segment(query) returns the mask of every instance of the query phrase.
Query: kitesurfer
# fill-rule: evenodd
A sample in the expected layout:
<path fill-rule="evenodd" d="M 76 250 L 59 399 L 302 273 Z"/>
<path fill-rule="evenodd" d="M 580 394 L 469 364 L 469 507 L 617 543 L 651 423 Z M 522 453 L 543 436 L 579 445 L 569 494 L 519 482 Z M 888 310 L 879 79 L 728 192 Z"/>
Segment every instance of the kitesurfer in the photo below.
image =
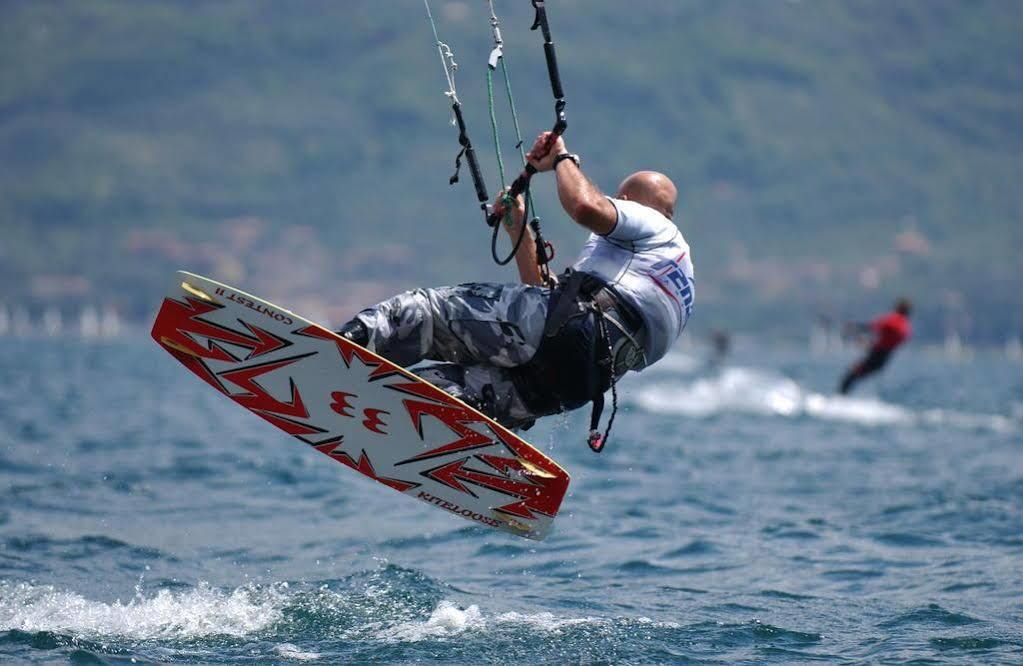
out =
<path fill-rule="evenodd" d="M 713 368 L 717 368 L 721 366 L 730 352 L 731 346 L 731 338 L 728 332 L 722 329 L 713 329 L 710 334 L 710 342 L 712 350 L 708 365 Z"/>
<path fill-rule="evenodd" d="M 674 222 L 677 188 L 665 174 L 649 171 L 634 172 L 621 183 L 614 197 L 606 197 L 582 172 L 579 156 L 569 153 L 561 136 L 546 132 L 539 135 L 526 160 L 539 172 L 555 172 L 559 199 L 567 215 L 591 233 L 573 267 L 546 285 L 538 263 L 534 239 L 527 228 L 515 256 L 522 284 L 473 283 L 405 292 L 357 314 L 338 333 L 404 367 L 426 360 L 440 362 L 416 371 L 420 376 L 478 408 L 508 427 L 528 427 L 539 417 L 595 403 L 594 422 L 598 420 L 604 391 L 627 370 L 639 370 L 662 358 L 684 328 L 693 306 L 693 267 L 688 244 Z M 517 238 L 525 225 L 523 200 L 500 195 L 495 206 L 512 238 Z M 595 424 L 591 424 L 591 446 L 597 451 L 602 444 L 594 442 Z"/>
<path fill-rule="evenodd" d="M 872 333 L 874 338 L 865 356 L 856 364 L 849 369 L 842 380 L 839 389 L 841 394 L 847 394 L 856 382 L 880 370 L 886 365 L 895 349 L 908 340 L 912 332 L 909 320 L 912 306 L 908 299 L 901 298 L 896 303 L 893 311 L 879 317 L 868 323 L 858 323 L 847 325 L 852 329 Z"/>

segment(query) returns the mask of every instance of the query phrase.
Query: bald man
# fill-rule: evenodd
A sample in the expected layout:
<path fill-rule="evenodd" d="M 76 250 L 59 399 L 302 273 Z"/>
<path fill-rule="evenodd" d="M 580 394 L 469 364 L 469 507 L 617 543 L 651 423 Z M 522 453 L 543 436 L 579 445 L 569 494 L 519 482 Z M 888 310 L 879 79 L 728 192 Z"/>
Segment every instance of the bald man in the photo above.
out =
<path fill-rule="evenodd" d="M 591 233 L 573 267 L 546 285 L 536 261 L 535 241 L 523 217 L 523 201 L 499 196 L 494 209 L 503 215 L 505 229 L 513 239 L 525 234 L 515 257 L 522 284 L 475 283 L 406 292 L 363 311 L 341 328 L 340 334 L 406 368 L 427 361 L 437 362 L 413 371 L 511 428 L 529 427 L 539 417 L 573 409 L 591 401 L 602 407 L 604 392 L 628 370 L 639 371 L 663 357 L 682 331 L 694 307 L 693 266 L 688 245 L 673 221 L 678 192 L 666 174 L 643 170 L 625 178 L 614 197 L 605 196 L 582 172 L 578 156 L 568 152 L 562 138 L 543 132 L 526 157 L 538 172 L 555 172 L 560 203 L 570 218 Z M 598 451 L 603 442 L 593 440 L 600 409 L 596 408 L 591 423 L 591 447 Z"/>

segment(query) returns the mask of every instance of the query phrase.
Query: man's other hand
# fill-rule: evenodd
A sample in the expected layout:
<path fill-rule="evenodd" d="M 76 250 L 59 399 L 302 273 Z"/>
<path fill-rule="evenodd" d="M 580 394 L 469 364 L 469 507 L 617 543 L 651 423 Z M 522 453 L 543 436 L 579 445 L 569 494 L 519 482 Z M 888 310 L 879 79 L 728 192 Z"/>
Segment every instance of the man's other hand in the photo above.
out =
<path fill-rule="evenodd" d="M 558 155 L 567 152 L 563 138 L 548 131 L 541 133 L 527 155 L 527 161 L 539 172 L 544 172 L 552 170 L 554 158 Z"/>
<path fill-rule="evenodd" d="M 511 205 L 506 209 L 506 197 L 507 189 L 503 189 L 496 197 L 493 207 L 494 211 L 504 223 L 504 226 L 510 231 L 517 231 L 521 226 L 523 222 L 524 212 L 524 197 L 520 195 L 511 201 Z M 510 213 L 510 216 L 506 216 L 506 212 Z"/>

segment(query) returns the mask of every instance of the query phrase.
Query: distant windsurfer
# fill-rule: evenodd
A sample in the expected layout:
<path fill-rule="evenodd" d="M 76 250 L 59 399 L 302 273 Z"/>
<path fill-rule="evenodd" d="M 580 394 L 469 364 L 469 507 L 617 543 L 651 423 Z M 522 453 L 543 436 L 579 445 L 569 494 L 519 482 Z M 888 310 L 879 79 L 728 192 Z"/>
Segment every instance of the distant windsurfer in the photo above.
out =
<path fill-rule="evenodd" d="M 622 182 L 615 197 L 604 196 L 582 172 L 578 156 L 568 152 L 562 138 L 547 132 L 540 135 L 526 158 L 540 172 L 555 171 L 559 199 L 567 215 L 591 233 L 576 263 L 550 285 L 544 285 L 533 238 L 528 228 L 514 258 L 523 284 L 469 283 L 456 286 L 408 291 L 362 311 L 340 329 L 339 333 L 406 368 L 427 360 L 440 362 L 416 371 L 420 376 L 480 409 L 508 427 L 529 427 L 538 417 L 577 408 L 593 400 L 595 423 L 606 389 L 628 370 L 639 370 L 662 358 L 684 329 L 694 304 L 693 267 L 688 244 L 674 222 L 677 188 L 666 175 L 651 171 L 634 172 Z M 499 196 L 494 210 L 505 216 L 505 228 L 514 240 L 523 231 L 524 202 Z M 601 443 L 595 440 L 591 423 L 591 446 L 599 450 Z"/>
<path fill-rule="evenodd" d="M 893 311 L 879 317 L 868 323 L 850 324 L 850 328 L 872 333 L 874 338 L 865 357 L 859 362 L 850 368 L 843 378 L 839 389 L 842 394 L 847 394 L 856 382 L 880 370 L 886 365 L 895 349 L 908 340 L 912 333 L 909 317 L 913 306 L 908 299 L 903 298 L 898 300 Z"/>
<path fill-rule="evenodd" d="M 731 348 L 731 338 L 728 332 L 722 329 L 713 329 L 710 334 L 711 355 L 708 362 L 710 366 L 716 368 L 721 366 L 728 355 Z"/>

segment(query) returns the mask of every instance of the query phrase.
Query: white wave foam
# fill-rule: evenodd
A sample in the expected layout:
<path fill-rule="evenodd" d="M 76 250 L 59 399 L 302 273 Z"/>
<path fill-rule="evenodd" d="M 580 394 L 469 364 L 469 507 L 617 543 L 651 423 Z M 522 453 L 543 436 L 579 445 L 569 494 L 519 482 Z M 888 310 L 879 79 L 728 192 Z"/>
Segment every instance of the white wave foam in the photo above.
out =
<path fill-rule="evenodd" d="M 963 429 L 987 429 L 1002 432 L 1012 432 L 1018 428 L 1017 419 L 995 414 L 982 414 L 936 409 L 918 412 L 873 398 L 822 394 L 804 391 L 795 381 L 778 374 L 750 368 L 729 367 L 712 377 L 699 378 L 688 382 L 664 381 L 650 383 L 637 388 L 629 398 L 632 403 L 648 412 L 706 418 L 725 413 L 741 413 L 792 418 L 805 417 L 871 426 L 910 425 L 947 426 Z"/>
<path fill-rule="evenodd" d="M 469 629 L 482 629 L 485 625 L 485 621 L 477 605 L 472 605 L 463 610 L 444 599 L 433 611 L 430 616 L 425 622 L 419 621 L 406 622 L 378 631 L 377 637 L 384 640 L 406 642 L 415 642 L 432 638 L 441 638 L 457 635 Z"/>
<path fill-rule="evenodd" d="M 632 399 L 636 404 L 647 411 L 678 414 L 695 417 L 707 417 L 723 412 L 733 411 L 762 414 L 796 415 L 801 409 L 802 393 L 798 385 L 792 380 L 754 370 L 741 368 L 727 368 L 714 377 L 697 379 L 691 382 L 661 382 L 646 386 L 639 390 Z"/>
<path fill-rule="evenodd" d="M 866 425 L 882 425 L 911 424 L 916 419 L 910 410 L 872 398 L 852 398 L 844 396 L 809 393 L 802 399 L 802 412 L 807 415 L 825 420 L 841 421 Z"/>
<path fill-rule="evenodd" d="M 147 598 L 140 593 L 127 603 L 116 601 L 109 603 L 87 599 L 77 593 L 59 590 L 51 586 L 0 581 L 0 631 L 50 632 L 71 634 L 83 638 L 118 638 L 138 641 L 153 640 L 192 640 L 215 636 L 245 637 L 266 630 L 282 619 L 289 595 L 286 582 L 267 588 L 242 587 L 223 592 L 204 583 L 179 593 L 161 589 Z M 605 626 L 620 622 L 669 627 L 678 627 L 642 618 L 616 620 L 597 617 L 564 618 L 548 612 L 529 613 L 507 612 L 486 617 L 476 604 L 463 609 L 448 600 L 442 600 L 426 619 L 401 622 L 374 621 L 342 633 L 343 638 L 369 638 L 390 642 L 416 642 L 426 640 L 442 640 L 507 626 L 525 627 L 533 631 L 556 634 L 567 628 L 582 625 Z M 322 655 L 290 643 L 278 643 L 273 649 L 279 659 L 304 662 L 320 660 Z"/>
<path fill-rule="evenodd" d="M 289 643 L 283 643 L 275 646 L 276 653 L 283 658 L 298 661 L 313 661 L 319 659 L 322 655 L 318 653 L 305 651 L 293 644 Z"/>
<path fill-rule="evenodd" d="M 391 642 L 415 642 L 428 639 L 445 639 L 458 636 L 467 632 L 477 632 L 509 625 L 527 627 L 535 631 L 557 634 L 567 627 L 583 625 L 608 625 L 615 621 L 600 617 L 560 618 L 549 612 L 531 613 L 508 612 L 487 618 L 475 604 L 462 610 L 449 600 L 442 600 L 425 621 L 404 622 L 381 630 L 378 623 L 364 628 L 373 630 L 375 638 Z M 661 623 L 642 617 L 629 622 L 661 627 L 678 628 L 674 623 Z"/>
<path fill-rule="evenodd" d="M 573 618 L 559 618 L 548 612 L 543 612 L 532 614 L 524 614 L 516 612 L 509 612 L 496 616 L 495 623 L 502 624 L 525 625 L 536 630 L 551 633 L 556 633 L 566 627 L 589 624 L 605 624 L 605 619 L 595 617 Z"/>
<path fill-rule="evenodd" d="M 930 425 L 945 425 L 967 430 L 972 429 L 987 429 L 1005 433 L 1014 432 L 1017 427 L 1017 422 L 1012 418 L 1000 415 L 978 414 L 947 410 L 934 409 L 922 412 L 918 417 L 921 421 Z"/>
<path fill-rule="evenodd" d="M 116 636 L 139 640 L 160 639 L 190 639 L 218 635 L 240 637 L 260 631 L 280 620 L 282 616 L 283 592 L 279 589 L 267 589 L 257 594 L 250 588 L 238 588 L 230 592 L 220 591 L 202 582 L 195 588 L 177 593 L 162 589 L 147 599 L 140 593 L 128 603 L 117 601 L 111 603 L 89 600 L 76 593 L 57 590 L 51 586 L 0 582 L 0 630 L 65 632 L 87 637 Z"/>

